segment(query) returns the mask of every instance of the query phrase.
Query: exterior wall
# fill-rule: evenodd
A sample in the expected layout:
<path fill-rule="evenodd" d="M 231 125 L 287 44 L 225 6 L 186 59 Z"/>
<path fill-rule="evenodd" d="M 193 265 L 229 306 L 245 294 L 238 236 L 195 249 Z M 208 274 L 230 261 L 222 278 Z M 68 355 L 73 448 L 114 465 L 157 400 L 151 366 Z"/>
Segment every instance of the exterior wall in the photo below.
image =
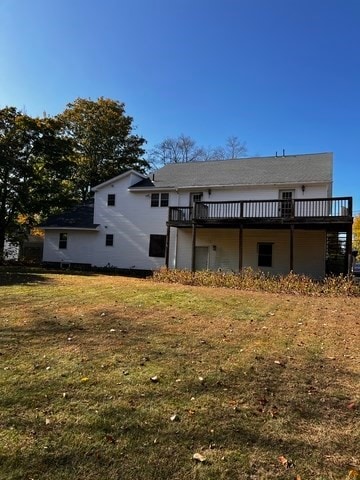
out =
<path fill-rule="evenodd" d="M 96 192 L 95 201 L 94 224 L 100 224 L 99 237 L 96 247 L 96 255 L 93 260 L 93 265 L 103 266 L 108 263 L 119 268 L 147 269 L 152 270 L 165 265 L 165 257 L 149 257 L 149 250 L 150 234 L 166 235 L 166 223 L 168 216 L 168 207 L 151 207 L 151 194 L 147 192 L 129 192 L 128 187 L 140 179 L 132 179 L 126 177 L 115 183 L 107 186 Z M 110 247 L 105 246 L 105 240 L 106 234 L 114 234 L 114 245 Z M 107 200 L 108 194 L 115 194 L 115 206 L 107 206 Z M 170 193 L 169 202 L 170 206 L 174 200 Z"/>
<path fill-rule="evenodd" d="M 211 270 L 238 271 L 239 267 L 239 233 L 237 229 L 197 229 L 196 240 L 196 247 L 206 246 L 209 248 L 208 267 Z M 176 268 L 183 269 L 191 269 L 192 239 L 192 233 L 191 229 L 178 229 L 177 244 L 178 244 L 177 255 Z"/>
<path fill-rule="evenodd" d="M 94 224 L 99 224 L 98 231 L 85 231 L 65 229 L 51 230 L 46 230 L 46 239 L 44 247 L 43 262 L 86 263 L 99 267 L 112 266 L 127 269 L 138 269 L 151 270 L 159 268 L 165 264 L 165 257 L 149 257 L 150 234 L 166 235 L 166 224 L 168 213 L 168 207 L 151 207 L 151 194 L 143 192 L 129 192 L 128 187 L 143 178 L 132 173 L 122 177 L 112 184 L 108 184 L 95 192 Z M 66 232 L 68 237 L 66 249 L 59 249 L 59 236 L 61 232 Z M 115 194 L 115 206 L 107 206 L 108 194 Z M 113 234 L 113 246 L 106 246 L 106 234 Z M 172 245 L 172 252 L 175 248 L 175 237 L 173 234 Z M 170 194 L 169 203 L 174 201 Z"/>
<path fill-rule="evenodd" d="M 288 274 L 290 267 L 290 233 L 289 229 L 277 230 L 243 229 L 243 268 L 250 267 L 255 270 L 259 269 L 270 274 Z M 208 269 L 239 272 L 239 229 L 197 229 L 196 240 L 196 246 L 209 246 Z M 325 274 L 326 235 L 325 231 L 294 230 L 294 273 L 304 274 L 316 278 L 322 278 Z M 178 242 L 176 268 L 191 269 L 192 236 L 191 229 L 178 229 L 177 241 Z M 273 243 L 273 258 L 272 267 L 258 267 L 258 243 Z"/>
<path fill-rule="evenodd" d="M 317 231 L 295 230 L 294 235 L 294 271 L 299 274 L 304 274 L 316 278 L 320 278 L 325 276 L 326 262 L 326 231 Z"/>
<path fill-rule="evenodd" d="M 258 260 L 257 247 L 258 243 L 265 242 L 273 243 L 273 262 L 272 267 L 261 267 L 261 270 L 273 274 L 285 274 L 289 273 L 290 263 L 290 230 L 244 230 L 243 266 L 255 269 L 260 269 L 257 265 Z M 322 278 L 325 274 L 326 235 L 325 231 L 319 231 L 299 230 L 295 229 L 293 238 L 294 242 L 293 258 L 294 262 L 294 273 L 303 274 L 316 278 Z"/>
<path fill-rule="evenodd" d="M 43 262 L 70 263 L 80 263 L 93 264 L 93 260 L 95 255 L 98 238 L 98 232 L 94 231 L 90 231 L 64 230 L 47 230 L 46 233 L 43 252 Z M 59 237 L 60 233 L 67 233 L 67 249 L 59 249 Z"/>
<path fill-rule="evenodd" d="M 118 178 L 114 183 L 108 183 L 95 192 L 94 224 L 99 224 L 98 231 L 62 230 L 46 230 L 44 246 L 43 260 L 48 262 L 85 263 L 101 267 L 108 265 L 126 269 L 157 269 L 165 264 L 165 257 L 149 257 L 150 234 L 166 235 L 167 229 L 168 207 L 151 207 L 151 190 L 128 191 L 128 188 L 143 178 L 133 173 Z M 196 246 L 201 247 L 208 247 L 207 267 L 213 270 L 238 271 L 239 265 L 239 231 L 235 229 L 205 229 L 197 229 Z M 329 196 L 328 185 L 306 185 L 303 193 L 301 185 L 294 187 L 285 184 L 275 186 L 243 187 L 236 189 L 192 189 L 191 192 L 203 192 L 203 201 L 261 200 L 279 199 L 279 190 L 294 190 L 294 198 L 306 199 Z M 243 266 L 257 267 L 257 242 L 274 242 L 274 263 L 271 273 L 287 273 L 289 269 L 289 230 L 244 230 L 243 251 Z M 294 267 L 301 273 L 308 273 L 314 276 L 320 276 L 324 273 L 325 255 L 325 232 L 305 232 L 295 231 L 294 244 Z M 171 268 L 191 268 L 191 229 L 171 228 L 169 264 Z M 181 190 L 169 192 L 169 206 L 190 206 L 190 191 Z M 66 232 L 68 236 L 67 249 L 59 249 L 59 232 Z M 105 241 L 107 233 L 114 236 L 114 246 L 106 246 Z M 107 206 L 108 194 L 115 194 L 115 206 Z"/>
<path fill-rule="evenodd" d="M 329 194 L 328 184 L 318 185 L 306 185 L 303 193 L 301 185 L 295 186 L 288 184 L 283 185 L 269 186 L 258 186 L 221 189 L 215 188 L 210 189 L 202 188 L 191 190 L 194 192 L 203 192 L 203 201 L 215 202 L 218 201 L 245 200 L 274 200 L 279 199 L 279 194 L 280 190 L 293 190 L 295 199 L 327 198 Z M 190 202 L 190 191 L 179 190 L 178 200 L 175 197 L 175 203 L 171 203 L 170 206 L 189 206 Z"/>
<path fill-rule="evenodd" d="M 289 273 L 290 253 L 290 244 L 289 240 L 290 232 L 289 230 L 244 230 L 243 251 L 243 268 L 250 267 L 255 270 L 261 270 L 267 273 L 274 274 L 285 274 Z M 273 258 L 272 267 L 258 267 L 258 243 L 262 243 L 261 242 L 273 244 Z"/>

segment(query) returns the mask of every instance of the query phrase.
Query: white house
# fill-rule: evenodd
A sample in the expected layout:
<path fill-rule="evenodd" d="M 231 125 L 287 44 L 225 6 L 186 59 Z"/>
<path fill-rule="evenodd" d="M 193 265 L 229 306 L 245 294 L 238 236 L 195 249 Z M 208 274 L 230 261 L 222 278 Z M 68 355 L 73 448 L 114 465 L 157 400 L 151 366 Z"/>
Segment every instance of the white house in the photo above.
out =
<path fill-rule="evenodd" d="M 168 164 L 149 177 L 134 171 L 129 171 L 94 187 L 94 205 L 82 206 L 58 216 L 50 218 L 44 224 L 45 236 L 43 260 L 47 263 L 84 265 L 103 267 L 107 265 L 125 269 L 153 270 L 165 265 L 170 268 L 223 270 L 237 272 L 246 267 L 263 270 L 272 274 L 284 274 L 292 271 L 318 278 L 322 277 L 331 266 L 330 261 L 337 260 L 337 271 L 347 272 L 351 246 L 352 224 L 352 197 L 332 198 L 332 153 L 315 154 L 249 158 L 233 160 Z"/>

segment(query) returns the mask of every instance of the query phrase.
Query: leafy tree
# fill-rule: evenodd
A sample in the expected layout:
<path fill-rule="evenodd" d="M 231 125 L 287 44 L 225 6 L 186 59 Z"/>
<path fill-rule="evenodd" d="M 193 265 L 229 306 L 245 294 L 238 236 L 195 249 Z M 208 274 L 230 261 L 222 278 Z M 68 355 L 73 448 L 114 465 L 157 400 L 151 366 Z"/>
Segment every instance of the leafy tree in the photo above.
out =
<path fill-rule="evenodd" d="M 100 97 L 97 101 L 79 98 L 68 104 L 66 109 L 58 117 L 64 124 L 64 135 L 73 142 L 74 153 L 73 157 L 77 167 L 76 174 L 72 180 L 75 191 L 84 202 L 91 196 L 90 188 L 122 173 L 128 169 L 133 168 L 143 172 L 149 167 L 148 161 L 143 160 L 145 139 L 133 133 L 132 117 L 126 115 L 124 104 L 113 100 Z"/>
<path fill-rule="evenodd" d="M 69 142 L 60 136 L 61 124 L 57 120 L 50 118 L 32 118 L 20 112 L 15 107 L 7 107 L 0 110 L 0 256 L 2 258 L 5 239 L 14 240 L 19 239 L 42 215 L 46 215 L 58 206 L 65 206 L 70 200 L 67 187 L 67 177 L 71 176 L 73 167 L 69 159 L 70 149 Z"/>

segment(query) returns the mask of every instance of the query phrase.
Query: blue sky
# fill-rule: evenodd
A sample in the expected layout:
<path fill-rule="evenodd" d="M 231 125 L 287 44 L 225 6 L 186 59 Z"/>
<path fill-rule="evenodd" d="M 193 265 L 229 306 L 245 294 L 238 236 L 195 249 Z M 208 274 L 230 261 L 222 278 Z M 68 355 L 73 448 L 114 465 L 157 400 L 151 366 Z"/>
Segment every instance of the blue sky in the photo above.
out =
<path fill-rule="evenodd" d="M 235 135 L 247 143 L 249 155 L 272 155 L 285 149 L 288 154 L 334 151 L 334 196 L 354 196 L 356 212 L 360 211 L 360 7 L 360 0 L 44 0 L 0 0 L 0 108 L 10 105 L 26 111 L 29 115 L 58 114 L 77 97 L 97 99 L 99 95 L 125 102 L 127 113 L 133 117 L 138 133 L 148 140 L 148 149 L 166 137 L 175 137 L 183 133 L 192 137 L 202 146 L 224 145 L 227 137 Z"/>

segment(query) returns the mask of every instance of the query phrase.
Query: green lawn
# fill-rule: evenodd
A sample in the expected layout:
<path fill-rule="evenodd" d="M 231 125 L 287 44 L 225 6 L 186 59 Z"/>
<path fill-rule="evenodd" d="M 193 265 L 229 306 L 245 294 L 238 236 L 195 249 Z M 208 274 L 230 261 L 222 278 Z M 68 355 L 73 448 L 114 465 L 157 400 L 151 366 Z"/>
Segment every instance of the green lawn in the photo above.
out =
<path fill-rule="evenodd" d="M 172 479 L 182 480 L 255 479 L 335 479 L 358 478 L 360 463 L 360 297 L 307 297 L 166 284 L 116 276 L 7 272 L 2 270 L 0 281 L 0 373 L 0 478 L 8 480 L 85 480 Z M 203 462 L 193 459 L 194 454 L 200 454 Z"/>

